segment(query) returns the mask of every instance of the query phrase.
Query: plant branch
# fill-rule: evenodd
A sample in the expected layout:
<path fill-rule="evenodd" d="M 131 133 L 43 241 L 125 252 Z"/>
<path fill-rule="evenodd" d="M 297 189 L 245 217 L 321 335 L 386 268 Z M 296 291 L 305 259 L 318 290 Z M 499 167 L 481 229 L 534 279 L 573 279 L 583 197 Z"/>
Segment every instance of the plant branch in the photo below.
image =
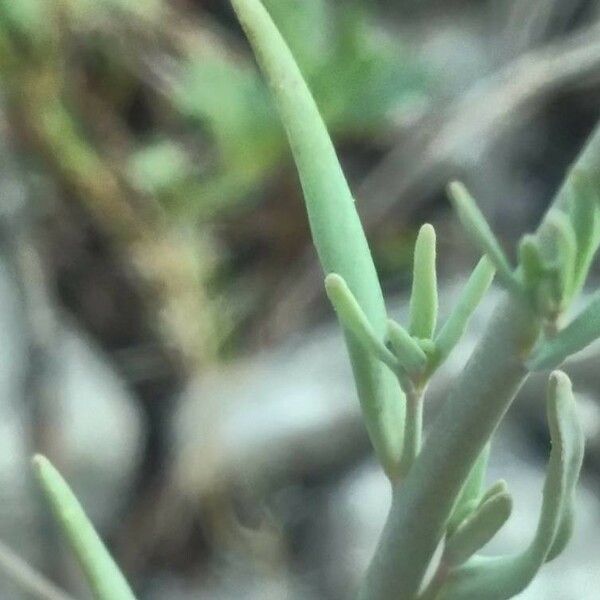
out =
<path fill-rule="evenodd" d="M 418 459 L 403 484 L 394 490 L 391 510 L 374 558 L 359 596 L 360 600 L 409 600 L 416 596 L 426 570 L 443 535 L 444 527 L 463 484 L 476 460 L 494 432 L 528 374 L 525 363 L 542 329 L 541 319 L 520 299 L 507 294 L 496 310 L 485 334 L 453 387 L 445 404 L 431 428 L 429 436 Z M 600 128 L 597 128 L 571 171 L 582 170 L 588 172 L 596 185 L 600 185 Z M 572 178 L 568 176 L 553 202 L 553 208 L 568 209 L 572 196 Z M 551 227 L 545 218 L 538 230 L 538 235 L 547 235 Z"/>

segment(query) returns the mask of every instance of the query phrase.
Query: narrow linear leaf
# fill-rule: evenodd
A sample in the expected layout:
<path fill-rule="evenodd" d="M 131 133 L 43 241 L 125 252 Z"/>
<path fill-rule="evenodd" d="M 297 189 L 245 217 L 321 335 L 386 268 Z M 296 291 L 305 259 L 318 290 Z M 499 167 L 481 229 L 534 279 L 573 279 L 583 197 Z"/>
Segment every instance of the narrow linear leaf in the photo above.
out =
<path fill-rule="evenodd" d="M 478 550 L 491 540 L 509 518 L 512 510 L 512 500 L 509 494 L 505 492 L 500 492 L 490 497 L 479 505 L 477 509 L 461 524 L 447 542 L 444 553 L 444 561 L 449 565 L 459 565 L 464 563 Z"/>
<path fill-rule="evenodd" d="M 535 309 L 541 316 L 552 319 L 563 309 L 561 305 L 565 296 L 563 278 L 561 266 L 554 255 L 544 256 L 539 239 L 536 235 L 528 234 L 523 237 L 519 247 L 520 273 L 525 290 L 529 293 Z M 550 224 L 544 233 L 553 230 Z"/>
<path fill-rule="evenodd" d="M 499 480 L 492 485 L 483 495 L 481 499 L 481 503 L 485 502 L 490 498 L 498 494 L 504 493 L 508 493 L 508 489 L 507 484 L 505 480 Z"/>
<path fill-rule="evenodd" d="M 273 95 L 286 131 L 300 178 L 306 204 L 312 236 L 324 273 L 338 273 L 345 281 L 378 337 L 385 336 L 387 315 L 381 289 L 366 237 L 359 218 L 354 201 L 334 148 L 316 104 L 288 47 L 267 11 L 259 0 L 231 0 L 232 5 L 247 36 Z M 405 400 L 396 377 L 377 361 L 365 347 L 351 336 L 345 336 L 357 390 L 369 435 L 378 457 L 389 477 L 397 477 L 403 443 Z"/>
<path fill-rule="evenodd" d="M 564 303 L 569 300 L 572 296 L 574 289 L 576 261 L 577 257 L 577 245 L 576 234 L 566 214 L 560 210 L 554 209 L 549 212 L 547 216 L 547 227 L 554 230 L 556 249 L 556 257 L 559 268 L 561 287 L 561 295 L 560 302 Z"/>
<path fill-rule="evenodd" d="M 547 269 L 538 244 L 536 236 L 532 234 L 525 234 L 519 245 L 519 263 L 522 271 L 522 275 L 525 286 L 529 289 L 534 289 L 538 286 L 541 279 L 545 276 Z"/>
<path fill-rule="evenodd" d="M 578 292 L 583 286 L 597 243 L 597 239 L 600 235 L 600 193 L 587 172 L 580 170 L 574 170 L 570 175 L 571 189 L 571 200 L 569 204 L 571 221 L 577 238 L 577 251 L 575 271 L 574 291 Z"/>
<path fill-rule="evenodd" d="M 554 372 L 554 383 L 551 378 L 551 384 L 556 386 L 555 394 L 564 396 L 563 412 L 569 414 L 562 423 L 567 449 L 563 456 L 566 470 L 564 500 L 561 509 L 561 519 L 551 547 L 546 557 L 546 562 L 551 561 L 563 551 L 571 538 L 573 531 L 576 494 L 576 489 L 583 463 L 585 448 L 585 436 L 578 417 L 570 380 L 563 372 Z"/>
<path fill-rule="evenodd" d="M 488 463 L 491 445 L 487 444 L 472 469 L 462 489 L 447 525 L 447 533 L 452 534 L 457 528 L 477 507 L 480 501 L 485 479 Z"/>
<path fill-rule="evenodd" d="M 45 497 L 50 506 L 59 525 L 86 576 L 88 582 L 96 600 L 136 600 L 129 585 L 95 530 L 75 496 L 60 474 L 45 457 L 38 455 L 33 458 L 34 470 Z"/>
<path fill-rule="evenodd" d="M 483 257 L 479 262 L 469 278 L 463 290 L 457 303 L 435 339 L 436 357 L 436 363 L 440 364 L 446 359 L 464 334 L 470 319 L 492 282 L 495 272 L 495 268 L 487 257 Z"/>
<path fill-rule="evenodd" d="M 246 33 L 274 97 L 292 149 L 304 193 L 313 239 L 325 272 L 337 272 L 346 282 L 372 324 L 384 331 L 386 314 L 380 287 L 365 235 L 356 210 L 355 203 L 324 122 L 312 95 L 288 46 L 260 0 L 231 0 L 232 5 Z"/>
<path fill-rule="evenodd" d="M 415 598 L 422 587 L 426 571 L 442 538 L 448 518 L 472 466 L 502 419 L 526 377 L 523 366 L 533 342 L 538 338 L 544 322 L 515 294 L 509 294 L 499 305 L 476 349 L 460 375 L 448 391 L 447 399 L 433 423 L 419 456 L 417 466 L 395 491 L 390 514 L 361 588 L 360 600 L 386 600 L 390 598 Z M 575 163 L 575 168 L 588 170 L 600 188 L 600 127 L 596 127 Z M 570 200 L 567 181 L 554 197 L 553 205 L 564 209 Z M 486 592 L 477 595 L 477 600 L 494 600 Z M 537 232 L 546 228 L 543 220 Z"/>
<path fill-rule="evenodd" d="M 539 371 L 554 368 L 558 366 L 571 355 L 582 350 L 594 341 L 600 337 L 600 294 L 597 294 L 587 307 L 566 327 L 554 337 L 545 341 L 526 364 L 531 371 Z"/>
<path fill-rule="evenodd" d="M 511 290 L 516 290 L 518 287 L 509 262 L 496 237 L 476 203 L 463 184 L 459 182 L 453 182 L 448 186 L 449 197 L 465 230 L 479 249 L 486 254 L 497 269 L 498 277 L 502 284 Z"/>
<path fill-rule="evenodd" d="M 435 330 L 438 311 L 438 301 L 436 263 L 436 236 L 434 228 L 429 224 L 425 224 L 420 229 L 415 246 L 412 291 L 410 301 L 410 323 L 409 332 L 415 337 L 428 339 L 432 337 Z"/>
<path fill-rule="evenodd" d="M 387 328 L 387 336 L 395 352 L 399 363 L 410 373 L 417 373 L 423 370 L 427 363 L 427 356 L 421 347 L 409 333 L 398 323 L 390 319 Z"/>
<path fill-rule="evenodd" d="M 541 513 L 533 540 L 525 551 L 514 556 L 494 557 L 474 557 L 451 573 L 438 600 L 507 600 L 515 596 L 526 588 L 544 563 L 555 556 L 566 544 L 564 529 L 568 531 L 573 490 L 580 473 L 583 456 L 584 435 L 578 419 L 570 380 L 564 373 L 557 371 L 551 374 L 548 389 L 547 411 L 552 444 L 544 488 Z"/>
<path fill-rule="evenodd" d="M 327 294 L 344 328 L 350 331 L 372 352 L 382 361 L 395 371 L 399 362 L 381 340 L 377 336 L 367 318 L 343 278 L 337 274 L 331 273 L 325 278 L 325 286 Z"/>

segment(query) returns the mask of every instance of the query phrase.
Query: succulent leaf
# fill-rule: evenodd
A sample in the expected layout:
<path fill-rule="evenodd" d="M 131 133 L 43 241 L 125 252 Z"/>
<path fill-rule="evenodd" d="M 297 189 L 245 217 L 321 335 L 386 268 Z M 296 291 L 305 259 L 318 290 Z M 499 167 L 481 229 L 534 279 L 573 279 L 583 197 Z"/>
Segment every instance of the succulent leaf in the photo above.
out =
<path fill-rule="evenodd" d="M 436 263 L 436 236 L 434 228 L 429 224 L 425 224 L 420 229 L 415 246 L 414 257 L 413 282 L 410 303 L 410 334 L 418 338 L 429 339 L 434 335 L 438 311 L 438 301 Z"/>
<path fill-rule="evenodd" d="M 556 262 L 558 269 L 560 286 L 557 301 L 558 306 L 563 310 L 571 298 L 574 291 L 575 274 L 577 255 L 577 242 L 575 232 L 567 215 L 560 210 L 556 209 L 550 211 L 547 217 L 548 226 L 554 230 L 556 250 Z"/>
<path fill-rule="evenodd" d="M 488 257 L 483 257 L 477 265 L 468 280 L 455 307 L 435 338 L 436 364 L 442 363 L 449 355 L 464 334 L 470 319 L 492 282 L 495 273 L 495 269 Z"/>
<path fill-rule="evenodd" d="M 485 502 L 485 501 L 494 496 L 500 493 L 507 493 L 508 489 L 507 484 L 505 480 L 499 480 L 493 484 L 483 495 L 481 499 L 481 503 Z"/>
<path fill-rule="evenodd" d="M 473 198 L 461 182 L 453 182 L 448 186 L 449 197 L 462 224 L 470 238 L 483 253 L 487 255 L 496 268 L 499 280 L 509 289 L 514 290 L 518 287 L 512 268 L 499 242 Z"/>
<path fill-rule="evenodd" d="M 599 191 L 586 171 L 575 170 L 571 175 L 571 192 L 572 196 L 569 207 L 571 223 L 575 232 L 577 243 L 577 251 L 575 268 L 574 291 L 578 292 L 583 286 L 590 264 L 595 252 L 597 239 L 600 234 L 600 195 Z"/>
<path fill-rule="evenodd" d="M 596 294 L 589 304 L 571 323 L 552 338 L 544 341 L 527 363 L 529 369 L 535 371 L 550 369 L 558 366 L 571 355 L 582 350 L 597 339 L 600 335 L 600 295 Z"/>
<path fill-rule="evenodd" d="M 474 557 L 462 566 L 451 572 L 439 596 L 439 600 L 508 600 L 526 588 L 543 564 L 555 556 L 567 544 L 571 521 L 573 493 L 582 466 L 584 437 L 577 415 L 570 380 L 564 373 L 557 371 L 551 375 L 548 390 L 548 419 L 552 442 L 552 447 L 544 489 L 541 513 L 533 540 L 525 551 L 515 556 L 495 557 Z"/>
<path fill-rule="evenodd" d="M 448 534 L 452 534 L 459 526 L 473 511 L 479 504 L 485 480 L 491 445 L 487 444 L 472 469 L 463 487 L 447 525 L 447 530 Z"/>
<path fill-rule="evenodd" d="M 508 492 L 502 491 L 491 496 L 481 503 L 472 514 L 468 516 L 449 539 L 446 544 L 443 561 L 452 566 L 463 564 L 476 552 L 492 539 L 508 519 L 512 510 L 512 500 Z"/>
<path fill-rule="evenodd" d="M 95 530 L 75 496 L 63 478 L 46 458 L 38 455 L 33 460 L 34 471 L 47 501 L 60 527 L 86 576 L 88 582 L 96 600 L 136 600 L 129 585 Z"/>
<path fill-rule="evenodd" d="M 408 373 L 418 373 L 424 369 L 428 361 L 427 356 L 419 344 L 400 324 L 393 320 L 388 319 L 387 336 L 390 343 L 393 348 L 399 363 L 405 368 Z"/>
<path fill-rule="evenodd" d="M 382 293 L 367 241 L 350 190 L 339 163 L 335 150 L 317 106 L 286 43 L 260 0 L 231 0 L 232 5 L 247 36 L 268 82 L 281 116 L 298 170 L 305 199 L 313 239 L 325 273 L 337 273 L 344 279 L 379 339 L 385 335 L 387 316 Z M 353 334 L 346 332 L 346 339 L 356 385 L 368 432 L 376 452 L 388 476 L 395 477 L 399 467 L 403 442 L 405 399 L 395 376 L 373 356 Z"/>
<path fill-rule="evenodd" d="M 325 286 L 327 294 L 334 308 L 343 327 L 354 334 L 376 357 L 394 370 L 399 366 L 396 358 L 377 336 L 367 318 L 343 278 L 335 273 L 330 273 L 325 280 Z"/>

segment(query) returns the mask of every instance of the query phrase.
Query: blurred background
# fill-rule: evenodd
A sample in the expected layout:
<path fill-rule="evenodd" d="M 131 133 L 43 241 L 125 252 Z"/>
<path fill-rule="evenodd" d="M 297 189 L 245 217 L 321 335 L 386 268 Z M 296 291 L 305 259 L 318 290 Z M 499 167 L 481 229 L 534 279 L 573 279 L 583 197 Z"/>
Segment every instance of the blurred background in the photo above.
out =
<path fill-rule="evenodd" d="M 298 181 L 279 120 L 227 0 L 0 0 L 0 541 L 0 565 L 15 552 L 78 598 L 90 597 L 30 478 L 29 458 L 36 451 L 48 454 L 68 478 L 142 599 L 348 599 L 372 553 L 389 504 L 389 489 L 373 458 L 361 422 L 343 344 L 323 293 L 322 277 L 310 241 Z M 442 310 L 447 311 L 476 257 L 450 212 L 443 188 L 451 177 L 466 181 L 510 253 L 518 236 L 534 227 L 564 174 L 600 116 L 600 3 L 596 0 L 263 0 L 294 52 L 323 113 L 356 196 L 392 313 L 403 315 L 410 279 L 412 248 L 418 226 L 427 220 L 438 228 Z M 579 496 L 576 535 L 565 555 L 549 564 L 522 599 L 594 600 L 600 591 L 600 377 L 597 348 L 569 363 L 589 442 Z M 508 552 L 524 548 L 536 525 L 548 447 L 544 405 L 544 378 L 533 378 L 517 401 L 495 442 L 489 480 L 505 477 L 516 499 L 516 512 L 489 552 Z M 463 365 L 499 294 L 493 289 L 478 311 L 470 333 L 432 385 L 427 410 L 433 415 L 448 385 Z M 0 574 L 0 598 L 30 598 L 4 574 Z"/>

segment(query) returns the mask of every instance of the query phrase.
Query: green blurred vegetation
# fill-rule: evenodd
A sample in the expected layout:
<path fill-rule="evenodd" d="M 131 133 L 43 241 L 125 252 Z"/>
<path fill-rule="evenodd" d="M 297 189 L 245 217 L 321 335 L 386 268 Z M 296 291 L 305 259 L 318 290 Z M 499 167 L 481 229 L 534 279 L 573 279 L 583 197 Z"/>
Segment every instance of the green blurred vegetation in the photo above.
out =
<path fill-rule="evenodd" d="M 373 17 L 365 2 L 349 2 L 342 5 L 334 5 L 323 0 L 307 0 L 301 3 L 294 0 L 270 1 L 265 3 L 293 51 L 309 83 L 328 126 L 337 138 L 369 136 L 381 131 L 410 103 L 422 99 L 427 90 L 428 80 L 425 69 L 408 57 L 401 44 L 384 35 L 372 21 Z M 287 153 L 283 132 L 265 86 L 255 69 L 224 55 L 191 57 L 185 66 L 182 80 L 176 87 L 173 98 L 175 106 L 196 125 L 208 127 L 218 149 L 216 171 L 183 203 L 197 211 L 221 209 L 237 201 L 262 182 Z M 173 156 L 173 147 L 162 144 L 165 159 Z"/>
<path fill-rule="evenodd" d="M 0 0 L 0 80 L 4 110 L 27 169 L 42 173 L 60 191 L 64 203 L 82 209 L 136 273 L 146 290 L 150 309 L 167 344 L 176 346 L 190 365 L 214 359 L 240 321 L 253 311 L 265 291 L 242 290 L 244 283 L 234 279 L 237 268 L 223 268 L 225 263 L 237 263 L 236 250 L 216 233 L 220 223 L 260 223 L 265 190 L 289 160 L 285 136 L 266 89 L 234 23 L 221 20 L 198 3 L 136 2 L 128 0 Z M 404 112 L 427 97 L 431 84 L 427 69 L 381 27 L 369 2 L 354 0 L 342 5 L 324 0 L 269 0 L 266 4 L 293 49 L 335 139 L 372 147 L 378 136 L 386 136 Z M 233 298 L 229 292 L 238 285 L 240 292 Z M 250 276 L 252 289 L 258 278 Z"/>

